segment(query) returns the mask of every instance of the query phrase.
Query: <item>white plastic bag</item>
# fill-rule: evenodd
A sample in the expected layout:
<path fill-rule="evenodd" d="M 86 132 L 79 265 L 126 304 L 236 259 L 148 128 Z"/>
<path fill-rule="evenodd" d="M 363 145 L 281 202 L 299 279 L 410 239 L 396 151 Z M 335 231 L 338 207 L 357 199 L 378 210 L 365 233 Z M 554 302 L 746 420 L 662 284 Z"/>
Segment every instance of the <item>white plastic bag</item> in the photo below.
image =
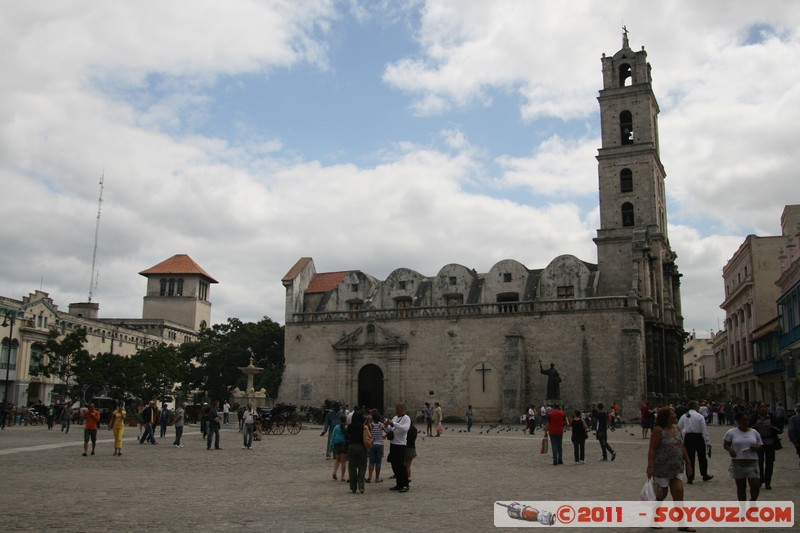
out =
<path fill-rule="evenodd" d="M 654 480 L 649 477 L 642 487 L 640 491 L 639 497 L 641 501 L 656 501 L 656 496 L 655 491 L 653 486 Z"/>

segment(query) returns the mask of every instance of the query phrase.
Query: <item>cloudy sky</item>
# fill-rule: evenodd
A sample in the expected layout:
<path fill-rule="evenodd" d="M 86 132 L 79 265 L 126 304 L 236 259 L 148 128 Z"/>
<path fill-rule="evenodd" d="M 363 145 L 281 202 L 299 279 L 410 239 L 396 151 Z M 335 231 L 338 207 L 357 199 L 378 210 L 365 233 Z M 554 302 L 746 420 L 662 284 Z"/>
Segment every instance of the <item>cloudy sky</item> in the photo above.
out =
<path fill-rule="evenodd" d="M 717 330 L 721 322 L 722 268 L 748 234 L 777 235 L 783 205 L 800 202 L 795 144 L 800 135 L 800 9 L 798 2 L 736 0 L 635 2 L 557 1 L 200 1 L 0 1 L 0 210 L 0 293 L 17 299 L 41 287 L 62 309 L 89 296 L 100 177 L 105 175 L 94 297 L 104 317 L 140 317 L 146 281 L 137 273 L 177 253 L 187 253 L 221 283 L 212 287 L 213 323 L 233 317 L 252 322 L 266 316 L 283 323 L 284 293 L 280 279 L 301 256 L 312 256 L 319 272 L 360 269 L 383 280 L 394 268 L 407 267 L 431 277 L 450 262 L 485 272 L 500 259 L 513 258 L 534 269 L 565 253 L 596 263 L 593 239 L 599 227 L 596 154 L 600 144 L 598 93 L 602 86 L 600 57 L 620 50 L 622 24 L 629 28 L 631 48 L 647 50 L 660 109 L 661 157 L 667 172 L 670 243 L 678 255 L 686 330 Z"/>

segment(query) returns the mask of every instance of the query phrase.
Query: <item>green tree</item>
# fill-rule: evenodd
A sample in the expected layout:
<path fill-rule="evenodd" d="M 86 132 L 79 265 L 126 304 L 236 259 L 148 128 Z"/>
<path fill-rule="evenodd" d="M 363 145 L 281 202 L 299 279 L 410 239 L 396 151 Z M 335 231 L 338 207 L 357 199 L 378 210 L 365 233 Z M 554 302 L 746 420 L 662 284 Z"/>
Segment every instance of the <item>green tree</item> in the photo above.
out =
<path fill-rule="evenodd" d="M 177 347 L 160 344 L 162 345 L 142 349 L 128 359 L 123 368 L 127 392 L 145 401 L 153 399 L 162 400 L 174 399 L 176 391 L 176 384 L 188 380 L 188 366 Z"/>
<path fill-rule="evenodd" d="M 103 353 L 99 353 L 89 361 L 87 365 L 78 369 L 78 381 L 82 383 L 99 383 L 105 385 L 108 389 L 108 395 L 113 398 L 118 399 L 125 399 L 131 396 L 130 388 L 128 380 L 130 363 L 130 358 L 117 354 L 107 352 Z"/>
<path fill-rule="evenodd" d="M 78 328 L 59 339 L 60 335 L 57 330 L 51 330 L 38 366 L 31 370 L 32 374 L 58 378 L 66 385 L 70 399 L 81 399 L 81 387 L 83 383 L 80 376 L 91 364 L 91 357 L 88 352 L 83 346 L 87 341 L 85 328 Z"/>
<path fill-rule="evenodd" d="M 283 354 L 284 338 L 284 328 L 265 316 L 259 323 L 245 323 L 236 318 L 229 318 L 226 323 L 217 324 L 203 331 L 196 342 L 181 345 L 181 352 L 185 361 L 190 364 L 188 383 L 192 389 L 202 391 L 208 399 L 221 400 L 229 398 L 233 388 L 238 387 L 243 390 L 246 385 L 246 376 L 238 369 L 249 364 L 252 353 L 254 366 L 264 368 L 263 372 L 255 377 L 254 384 L 256 389 L 265 388 L 270 395 L 276 394 L 281 380 L 284 364 Z"/>

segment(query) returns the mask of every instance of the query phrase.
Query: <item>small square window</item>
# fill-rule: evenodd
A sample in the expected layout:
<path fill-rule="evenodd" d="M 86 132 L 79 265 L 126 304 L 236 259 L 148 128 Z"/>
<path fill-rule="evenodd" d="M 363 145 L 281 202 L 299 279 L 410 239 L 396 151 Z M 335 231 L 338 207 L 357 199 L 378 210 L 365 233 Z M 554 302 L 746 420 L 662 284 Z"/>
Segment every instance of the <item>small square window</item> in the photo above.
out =
<path fill-rule="evenodd" d="M 353 284 L 351 284 L 351 292 L 358 292 L 359 288 L 359 284 L 355 283 Z"/>
<path fill-rule="evenodd" d="M 557 298 L 562 299 L 574 298 L 574 286 L 558 286 L 557 289 Z"/>
<path fill-rule="evenodd" d="M 451 286 L 453 286 L 457 284 L 457 277 L 453 276 L 449 277 L 449 282 Z"/>
<path fill-rule="evenodd" d="M 429 390 L 428 395 L 432 397 L 435 396 L 435 391 L 433 390 Z"/>
<path fill-rule="evenodd" d="M 508 283 L 512 281 L 512 274 L 510 273 L 504 273 L 503 276 L 503 281 L 506 283 Z"/>
<path fill-rule="evenodd" d="M 398 288 L 401 290 L 405 290 L 406 288 L 406 281 L 400 281 L 398 284 Z"/>

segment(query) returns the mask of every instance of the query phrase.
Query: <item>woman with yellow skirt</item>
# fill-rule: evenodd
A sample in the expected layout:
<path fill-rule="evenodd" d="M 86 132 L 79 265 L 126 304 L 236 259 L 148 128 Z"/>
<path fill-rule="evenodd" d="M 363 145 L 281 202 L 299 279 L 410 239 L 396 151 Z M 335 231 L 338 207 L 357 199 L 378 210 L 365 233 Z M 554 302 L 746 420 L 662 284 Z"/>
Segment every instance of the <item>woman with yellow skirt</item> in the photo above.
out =
<path fill-rule="evenodd" d="M 113 412 L 109 421 L 109 428 L 112 429 L 114 436 L 114 456 L 122 456 L 121 449 L 126 417 L 126 412 L 124 408 L 124 404 L 121 400 L 116 408 Z"/>

